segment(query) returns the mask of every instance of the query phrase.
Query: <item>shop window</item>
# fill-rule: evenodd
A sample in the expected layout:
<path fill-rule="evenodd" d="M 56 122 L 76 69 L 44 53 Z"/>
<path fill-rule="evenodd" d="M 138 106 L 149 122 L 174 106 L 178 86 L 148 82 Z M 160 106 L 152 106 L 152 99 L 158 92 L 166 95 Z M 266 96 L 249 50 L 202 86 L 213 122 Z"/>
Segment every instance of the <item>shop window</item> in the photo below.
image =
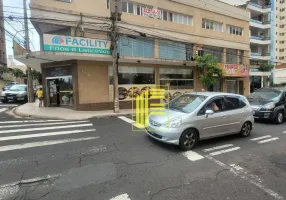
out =
<path fill-rule="evenodd" d="M 122 66 L 118 68 L 118 84 L 121 85 L 130 85 L 149 84 L 155 84 L 155 72 L 154 68 L 148 67 L 132 67 Z M 113 82 L 113 72 L 112 67 L 109 67 L 109 77 L 110 83 L 112 86 Z"/>
<path fill-rule="evenodd" d="M 170 90 L 185 89 L 193 89 L 194 87 L 193 69 L 187 69 L 167 68 L 160 68 L 159 72 L 160 74 L 160 85 L 163 86 L 168 85 Z"/>
<path fill-rule="evenodd" d="M 124 36 L 119 39 L 119 47 L 118 49 L 121 56 L 127 56 L 140 57 L 144 57 L 153 58 L 154 56 L 154 41 L 153 39 L 143 38 L 136 38 L 136 39 Z"/>
<path fill-rule="evenodd" d="M 186 48 L 186 44 L 181 43 L 179 42 L 163 40 L 159 40 L 159 58 L 165 59 L 182 60 L 186 60 L 186 54 L 187 56 Z"/>

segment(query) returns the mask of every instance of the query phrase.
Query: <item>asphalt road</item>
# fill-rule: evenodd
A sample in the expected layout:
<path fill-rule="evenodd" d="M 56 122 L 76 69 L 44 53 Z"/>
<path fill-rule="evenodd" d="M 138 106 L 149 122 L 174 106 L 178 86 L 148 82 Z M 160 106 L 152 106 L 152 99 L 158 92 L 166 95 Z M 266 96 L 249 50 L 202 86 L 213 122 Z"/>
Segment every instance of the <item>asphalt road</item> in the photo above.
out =
<path fill-rule="evenodd" d="M 279 125 L 268 123 L 256 123 L 250 138 L 241 138 L 237 136 L 230 136 L 212 140 L 200 142 L 194 151 L 183 152 L 175 146 L 163 144 L 153 140 L 142 131 L 132 131 L 132 127 L 128 118 L 113 118 L 70 121 L 27 119 L 17 119 L 0 112 L 0 199 L 27 200 L 35 199 L 52 200 L 62 199 L 71 200 L 131 200 L 181 199 L 208 200 L 227 200 L 231 199 L 240 200 L 281 200 L 286 199 L 286 131 L 286 123 Z"/>

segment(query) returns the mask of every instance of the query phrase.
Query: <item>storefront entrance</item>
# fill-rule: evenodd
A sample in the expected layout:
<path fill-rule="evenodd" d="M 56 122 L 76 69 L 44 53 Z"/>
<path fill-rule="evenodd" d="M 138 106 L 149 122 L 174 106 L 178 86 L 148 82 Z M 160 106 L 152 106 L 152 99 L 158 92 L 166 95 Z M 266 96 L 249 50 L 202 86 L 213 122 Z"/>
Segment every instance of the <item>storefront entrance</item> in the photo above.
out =
<path fill-rule="evenodd" d="M 48 77 L 46 78 L 47 82 L 48 96 L 48 105 L 51 106 L 63 106 L 72 107 L 73 105 L 73 89 L 72 76 L 64 76 L 60 77 Z"/>

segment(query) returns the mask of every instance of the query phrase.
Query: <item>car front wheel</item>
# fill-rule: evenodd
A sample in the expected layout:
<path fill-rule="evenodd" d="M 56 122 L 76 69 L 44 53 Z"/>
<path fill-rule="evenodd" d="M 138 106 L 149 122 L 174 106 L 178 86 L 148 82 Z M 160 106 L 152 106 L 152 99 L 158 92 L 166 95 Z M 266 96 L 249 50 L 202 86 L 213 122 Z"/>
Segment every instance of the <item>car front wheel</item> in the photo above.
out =
<path fill-rule="evenodd" d="M 181 135 L 179 141 L 179 145 L 181 149 L 185 151 L 193 149 L 196 145 L 199 139 L 198 133 L 193 129 L 188 129 L 184 131 Z"/>
<path fill-rule="evenodd" d="M 275 118 L 275 122 L 278 124 L 282 124 L 284 119 L 284 113 L 281 111 L 279 111 L 276 116 Z"/>
<path fill-rule="evenodd" d="M 248 137 L 250 135 L 252 127 L 252 124 L 249 122 L 245 122 L 242 127 L 240 133 L 241 137 Z"/>

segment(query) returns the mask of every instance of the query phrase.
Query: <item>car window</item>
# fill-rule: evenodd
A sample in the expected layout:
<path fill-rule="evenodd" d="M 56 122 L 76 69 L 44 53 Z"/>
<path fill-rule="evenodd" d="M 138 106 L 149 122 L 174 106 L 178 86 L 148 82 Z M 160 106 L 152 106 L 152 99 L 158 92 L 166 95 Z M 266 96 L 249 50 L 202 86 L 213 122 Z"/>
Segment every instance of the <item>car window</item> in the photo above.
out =
<path fill-rule="evenodd" d="M 285 102 L 286 100 L 286 96 L 285 98 L 286 93 L 284 91 L 283 95 L 282 95 L 280 100 L 281 102 Z"/>
<path fill-rule="evenodd" d="M 184 94 L 173 100 L 167 105 L 168 109 L 173 110 L 174 110 L 186 113 L 190 113 L 194 111 L 207 97 L 202 95 Z"/>
<path fill-rule="evenodd" d="M 227 111 L 228 110 L 232 110 L 240 108 L 240 102 L 238 98 L 236 97 L 232 97 L 228 96 L 230 97 L 226 97 L 225 102 Z"/>
<path fill-rule="evenodd" d="M 240 105 L 239 107 L 242 108 L 246 106 L 247 104 L 247 99 L 244 97 L 240 97 L 242 96 L 238 97 Z"/>
<path fill-rule="evenodd" d="M 204 107 L 198 112 L 198 115 L 203 115 L 205 114 L 206 110 L 211 110 L 215 112 L 216 113 L 221 112 L 225 110 L 224 98 L 222 97 L 219 97 L 212 99 L 206 103 Z"/>

